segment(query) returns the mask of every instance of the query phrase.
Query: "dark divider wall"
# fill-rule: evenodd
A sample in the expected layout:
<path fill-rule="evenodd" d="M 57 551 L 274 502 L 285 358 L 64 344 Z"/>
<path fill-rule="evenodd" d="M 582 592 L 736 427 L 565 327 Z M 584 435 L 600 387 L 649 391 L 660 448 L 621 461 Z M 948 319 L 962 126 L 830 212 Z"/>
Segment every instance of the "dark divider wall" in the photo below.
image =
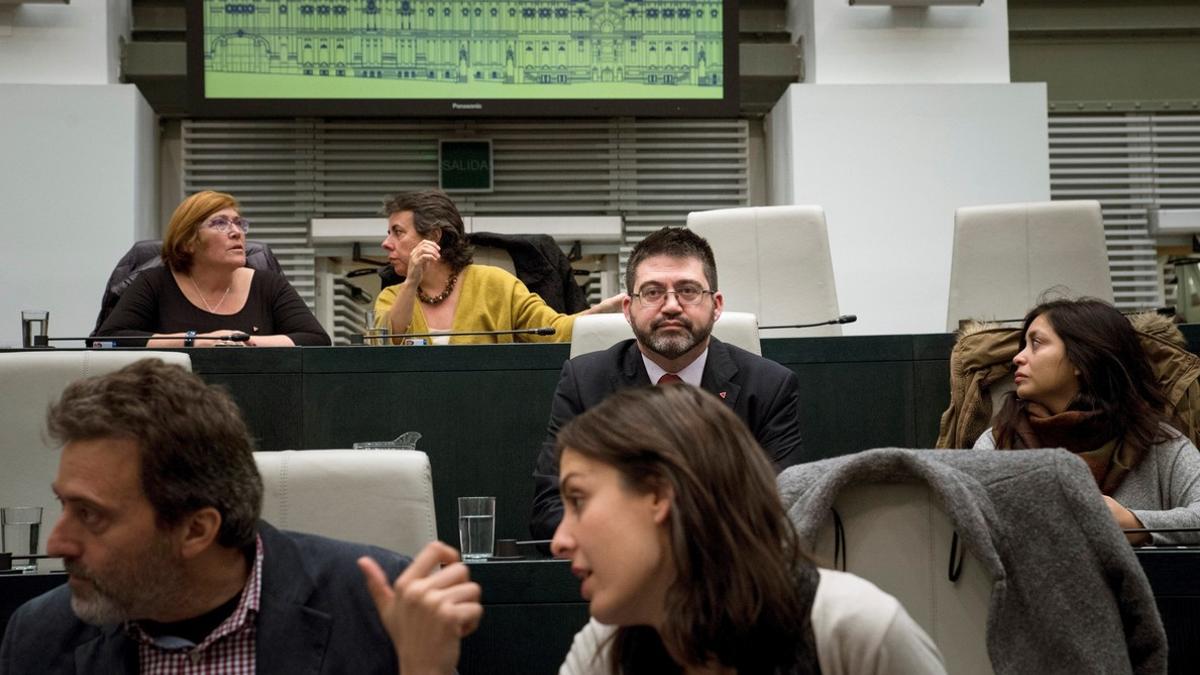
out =
<path fill-rule="evenodd" d="M 457 545 L 456 496 L 497 496 L 497 537 L 525 538 L 533 491 L 531 471 L 543 438 L 552 395 L 569 349 L 567 345 L 512 345 L 444 347 L 334 347 L 287 349 L 191 349 L 194 370 L 208 381 L 225 385 L 239 403 L 261 450 L 348 448 L 356 441 L 392 439 L 404 431 L 419 431 L 423 436 L 417 447 L 430 454 L 440 539 Z M 763 339 L 763 355 L 796 371 L 801 383 L 800 413 L 807 457 L 818 459 L 875 447 L 931 447 L 936 439 L 938 420 L 949 399 L 948 356 L 954 340 L 949 334 L 826 338 Z"/>

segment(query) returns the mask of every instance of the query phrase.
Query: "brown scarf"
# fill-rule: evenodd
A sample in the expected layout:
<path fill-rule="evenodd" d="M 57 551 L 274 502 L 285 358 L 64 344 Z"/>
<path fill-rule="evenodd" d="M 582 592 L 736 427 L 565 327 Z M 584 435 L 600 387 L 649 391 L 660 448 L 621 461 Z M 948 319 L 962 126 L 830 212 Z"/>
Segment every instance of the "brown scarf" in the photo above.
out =
<path fill-rule="evenodd" d="M 1121 440 L 1111 436 L 1098 411 L 1069 410 L 1055 415 L 1039 404 L 1024 401 L 1015 426 L 1014 449 L 1047 448 L 1062 447 L 1082 458 L 1088 466 L 1102 494 L 1111 496 L 1139 459 L 1135 450 Z"/>

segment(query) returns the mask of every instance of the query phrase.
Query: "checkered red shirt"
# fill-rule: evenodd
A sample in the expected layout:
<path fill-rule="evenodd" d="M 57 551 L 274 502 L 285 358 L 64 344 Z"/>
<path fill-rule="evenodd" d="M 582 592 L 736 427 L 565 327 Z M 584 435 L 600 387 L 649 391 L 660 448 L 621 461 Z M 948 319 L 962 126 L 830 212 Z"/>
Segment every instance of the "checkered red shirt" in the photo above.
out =
<path fill-rule="evenodd" d="M 263 548 L 261 537 L 257 539 L 254 564 L 239 601 L 233 612 L 197 646 L 184 639 L 167 637 L 152 638 L 134 621 L 125 628 L 139 644 L 140 674 L 145 675 L 255 675 L 256 620 L 260 605 Z"/>

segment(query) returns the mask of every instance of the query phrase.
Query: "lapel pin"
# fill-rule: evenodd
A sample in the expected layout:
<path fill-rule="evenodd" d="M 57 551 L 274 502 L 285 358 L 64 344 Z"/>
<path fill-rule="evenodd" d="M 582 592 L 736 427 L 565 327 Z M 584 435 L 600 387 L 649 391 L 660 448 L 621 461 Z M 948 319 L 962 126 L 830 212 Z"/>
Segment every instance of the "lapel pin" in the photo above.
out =
<path fill-rule="evenodd" d="M 720 398 L 725 399 L 727 395 L 727 392 L 725 391 L 720 391 L 719 394 Z"/>

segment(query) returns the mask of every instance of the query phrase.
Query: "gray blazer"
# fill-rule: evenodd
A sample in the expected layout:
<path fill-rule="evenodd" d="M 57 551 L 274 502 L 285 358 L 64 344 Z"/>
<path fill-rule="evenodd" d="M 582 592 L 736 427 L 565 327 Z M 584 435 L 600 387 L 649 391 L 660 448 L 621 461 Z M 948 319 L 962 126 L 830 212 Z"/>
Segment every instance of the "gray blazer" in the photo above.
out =
<path fill-rule="evenodd" d="M 1185 528 L 1200 527 L 1200 452 L 1188 438 L 1168 425 L 1162 424 L 1166 439 L 1150 447 L 1142 460 L 1127 475 L 1111 496 L 1132 512 L 1146 528 Z M 1151 534 L 1153 545 L 1200 545 L 1200 532 L 1163 532 Z M 996 447 L 992 429 L 988 428 L 976 441 L 974 449 L 992 450 Z"/>
<path fill-rule="evenodd" d="M 1062 450 L 1015 451 L 878 449 L 793 467 L 778 477 L 782 500 L 803 541 L 811 548 L 841 489 L 855 483 L 925 482 L 939 498 L 965 545 L 986 568 L 993 580 L 987 628 L 988 654 L 996 675 L 1036 673 L 1166 673 L 1167 641 L 1149 583 L 1129 544 L 1110 515 L 1083 460 Z"/>
<path fill-rule="evenodd" d="M 408 559 L 383 549 L 303 534 L 278 531 L 263 521 L 258 525 L 264 548 L 260 610 L 256 622 L 256 665 L 258 673 L 397 673 L 398 662 L 392 643 L 381 624 L 355 560 L 362 555 L 371 555 L 393 579 L 407 565 Z M 137 643 L 126 636 L 120 625 L 97 627 L 83 623 L 71 611 L 69 586 L 63 585 L 26 603 L 11 617 L 0 650 L 0 674 L 138 673 Z"/>

